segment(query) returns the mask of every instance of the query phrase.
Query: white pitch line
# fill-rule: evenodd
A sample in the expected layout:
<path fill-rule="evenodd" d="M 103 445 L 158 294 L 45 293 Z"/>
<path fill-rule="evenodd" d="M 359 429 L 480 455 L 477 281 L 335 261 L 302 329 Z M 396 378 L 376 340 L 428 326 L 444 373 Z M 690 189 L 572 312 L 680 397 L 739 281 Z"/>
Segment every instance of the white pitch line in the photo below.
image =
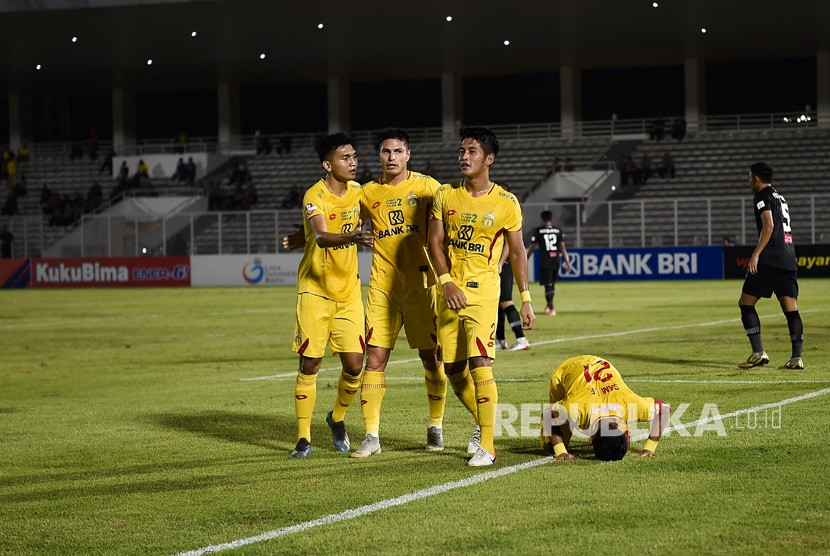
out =
<path fill-rule="evenodd" d="M 356 508 L 263 533 L 258 535 L 179 553 L 175 556 L 199 556 L 209 553 L 213 553 L 271 540 L 281 537 L 305 531 L 312 528 L 357 518 L 369 514 L 430 497 L 452 490 L 469 486 L 538 466 L 547 464 L 553 461 L 553 457 L 545 457 L 491 471 L 484 472 L 467 478 L 438 485 L 393 498 L 383 500 Z M 774 402 L 739 410 L 723 415 L 716 415 L 667 429 L 666 432 L 682 428 L 691 428 L 703 424 L 719 421 L 744 414 L 766 410 L 828 394 L 830 394 L 830 387 L 820 390 Z M 647 430 L 632 436 L 633 441 L 643 440 L 650 434 Z"/>
<path fill-rule="evenodd" d="M 534 342 L 530 345 L 545 345 L 573 341 L 616 337 L 635 334 L 701 327 L 714 326 L 739 322 L 741 319 L 728 319 L 699 323 L 666 327 L 656 327 L 617 332 L 554 339 L 550 340 Z M 241 381 L 257 381 L 276 380 L 296 377 L 297 371 L 287 373 L 283 373 L 274 375 L 244 378 L 238 379 Z M 395 360 L 389 361 L 388 365 L 408 363 L 420 361 L 417 357 L 412 359 Z M 342 367 L 338 367 L 323 368 L 318 372 L 340 371 Z M 813 312 L 823 312 L 823 309 L 799 311 L 803 314 Z M 780 315 L 780 313 L 759 316 L 763 319 Z"/>

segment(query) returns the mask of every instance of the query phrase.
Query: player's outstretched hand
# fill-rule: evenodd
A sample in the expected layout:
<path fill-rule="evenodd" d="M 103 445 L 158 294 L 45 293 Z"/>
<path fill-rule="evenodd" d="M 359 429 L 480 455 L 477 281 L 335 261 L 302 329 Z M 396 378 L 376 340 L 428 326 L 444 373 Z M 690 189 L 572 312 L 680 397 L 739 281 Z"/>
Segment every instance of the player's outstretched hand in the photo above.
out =
<path fill-rule="evenodd" d="M 352 233 L 352 241 L 357 244 L 366 246 L 371 247 L 373 246 L 374 236 L 372 231 L 362 230 L 363 221 L 359 219 L 357 225 L 355 229 Z"/>
<path fill-rule="evenodd" d="M 645 449 L 638 452 L 632 452 L 632 456 L 637 457 L 644 457 L 649 458 L 654 456 L 654 452 Z"/>
<path fill-rule="evenodd" d="M 554 460 L 555 462 L 570 460 L 574 459 L 574 456 L 571 454 L 566 452 L 555 457 Z"/>
<path fill-rule="evenodd" d="M 522 321 L 522 329 L 528 330 L 532 329 L 536 321 L 536 319 L 531 303 L 522 303 L 521 311 Z"/>
<path fill-rule="evenodd" d="M 282 238 L 282 246 L 284 249 L 293 250 L 305 246 L 304 231 L 304 226 L 300 224 L 292 224 L 296 231 L 293 233 Z"/>

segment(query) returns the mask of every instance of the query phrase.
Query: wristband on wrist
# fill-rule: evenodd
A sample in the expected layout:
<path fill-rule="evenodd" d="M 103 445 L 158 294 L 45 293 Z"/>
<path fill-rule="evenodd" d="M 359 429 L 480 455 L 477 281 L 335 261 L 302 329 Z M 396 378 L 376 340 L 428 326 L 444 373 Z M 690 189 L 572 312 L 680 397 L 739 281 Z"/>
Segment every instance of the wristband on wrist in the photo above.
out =
<path fill-rule="evenodd" d="M 567 450 L 564 444 L 565 443 L 559 442 L 561 443 L 558 443 L 553 446 L 554 456 L 559 456 L 567 453 Z"/>
<path fill-rule="evenodd" d="M 452 281 L 452 279 L 449 273 L 445 273 L 439 276 L 439 282 L 442 286 L 447 283 Z"/>
<path fill-rule="evenodd" d="M 522 302 L 532 302 L 530 291 L 526 290 L 521 292 L 520 293 L 520 297 Z"/>
<path fill-rule="evenodd" d="M 647 450 L 653 453 L 655 452 L 656 447 L 658 443 L 658 441 L 648 439 L 645 443 L 643 447 L 644 450 Z"/>

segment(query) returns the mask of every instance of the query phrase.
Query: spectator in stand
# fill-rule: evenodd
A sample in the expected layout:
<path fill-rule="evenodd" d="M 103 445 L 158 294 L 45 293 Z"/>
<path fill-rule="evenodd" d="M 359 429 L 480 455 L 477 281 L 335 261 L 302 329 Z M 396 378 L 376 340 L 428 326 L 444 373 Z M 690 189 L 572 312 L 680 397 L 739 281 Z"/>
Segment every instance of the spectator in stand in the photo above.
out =
<path fill-rule="evenodd" d="M 299 189 L 295 186 L 292 186 L 286 193 L 281 205 L 281 209 L 292 209 L 299 208 L 301 202 Z"/>
<path fill-rule="evenodd" d="M 195 163 L 192 157 L 189 157 L 187 162 L 185 166 L 186 168 L 186 174 L 189 185 L 193 186 L 195 181 L 197 168 Z"/>
<path fill-rule="evenodd" d="M 211 183 L 208 193 L 208 211 L 221 211 L 225 209 L 226 203 L 226 194 L 221 182 L 215 181 Z"/>
<path fill-rule="evenodd" d="M 633 183 L 633 185 L 640 185 L 640 175 L 639 168 L 637 164 L 630 155 L 625 158 L 625 170 L 628 175 Z"/>
<path fill-rule="evenodd" d="M 97 133 L 95 129 L 91 129 L 90 136 L 88 140 L 89 154 L 90 160 L 97 160 L 98 144 L 98 138 Z"/>
<path fill-rule="evenodd" d="M 13 158 L 14 155 L 8 146 L 4 146 L 2 152 L 2 164 L 4 167 L 6 163 Z"/>
<path fill-rule="evenodd" d="M 19 193 L 16 191 L 17 185 L 17 163 L 13 154 L 10 159 L 6 163 L 6 175 L 8 182 L 8 186 L 9 190 L 14 191 L 16 196 Z"/>
<path fill-rule="evenodd" d="M 9 231 L 6 225 L 3 225 L 0 229 L 0 253 L 4 259 L 8 259 L 12 258 L 12 246 L 14 238 L 13 234 Z"/>
<path fill-rule="evenodd" d="M 267 155 L 271 154 L 272 150 L 273 150 L 271 138 L 269 134 L 265 134 L 261 135 L 259 130 L 255 131 L 255 136 L 256 154 L 258 155 L 262 154 Z"/>
<path fill-rule="evenodd" d="M 673 158 L 667 150 L 663 155 L 661 160 L 661 164 L 658 170 L 658 174 L 660 178 L 664 178 L 667 174 L 671 178 L 675 178 L 676 171 L 675 164 Z"/>
<path fill-rule="evenodd" d="M 18 148 L 17 159 L 19 163 L 27 163 L 29 159 L 30 153 L 27 143 L 24 143 Z"/>
<path fill-rule="evenodd" d="M 186 150 L 187 145 L 188 141 L 188 136 L 184 131 L 180 130 L 177 136 L 176 142 L 177 144 L 175 151 L 183 154 Z"/>
<path fill-rule="evenodd" d="M 678 118 L 672 120 L 671 133 L 671 137 L 681 142 L 685 136 L 687 124 L 685 118 Z"/>
<path fill-rule="evenodd" d="M 93 212 L 100 206 L 103 200 L 103 192 L 101 187 L 97 181 L 95 181 L 88 191 L 85 204 L 85 212 Z"/>
<path fill-rule="evenodd" d="M 725 235 L 722 239 L 722 243 L 723 247 L 731 247 L 734 245 L 730 237 Z"/>
<path fill-rule="evenodd" d="M 616 164 L 617 169 L 620 173 L 621 178 L 620 185 L 623 186 L 628 186 L 629 182 L 630 175 L 627 168 L 628 168 L 626 157 L 621 155 Z M 556 172 L 560 171 L 557 167 Z"/>
<path fill-rule="evenodd" d="M 245 190 L 244 194 L 249 206 L 253 207 L 257 203 L 258 199 L 258 193 L 255 186 L 250 179 L 245 186 Z"/>
<path fill-rule="evenodd" d="M 49 224 L 52 225 L 58 225 L 62 223 L 64 218 L 64 214 L 66 210 L 66 202 L 60 192 L 54 192 L 52 197 Z"/>
<path fill-rule="evenodd" d="M 241 176 L 241 171 L 239 162 L 235 162 L 232 170 L 229 176 L 228 186 L 234 186 L 240 182 Z"/>
<path fill-rule="evenodd" d="M 142 187 L 146 185 L 149 181 L 149 166 L 141 158 L 138 162 L 136 172 L 133 177 L 131 187 L 136 188 Z"/>
<path fill-rule="evenodd" d="M 663 118 L 658 118 L 652 122 L 650 131 L 649 135 L 651 139 L 659 142 L 663 139 L 665 132 L 665 123 Z"/>
<path fill-rule="evenodd" d="M 566 157 L 565 162 L 563 166 L 563 170 L 566 172 L 572 172 L 575 170 L 575 166 L 572 161 L 570 157 Z"/>
<path fill-rule="evenodd" d="M 650 157 L 647 152 L 644 152 L 640 160 L 639 166 L 640 176 L 640 180 L 642 184 L 646 184 L 648 179 L 653 175 L 652 165 L 652 161 Z"/>
<path fill-rule="evenodd" d="M 45 184 L 43 184 L 42 187 L 39 201 L 42 207 L 44 207 L 44 214 L 51 214 L 51 203 L 53 194 L 49 187 Z M 50 211 L 47 213 L 45 209 L 47 205 L 50 207 Z"/>
<path fill-rule="evenodd" d="M 180 157 L 177 164 L 174 174 L 172 175 L 170 179 L 175 182 L 180 182 L 187 181 L 187 172 L 186 165 L 182 157 Z"/>
<path fill-rule="evenodd" d="M 19 212 L 18 208 L 17 197 L 14 191 L 9 191 L 6 196 L 6 200 L 3 207 L 0 211 L 0 214 L 9 216 L 13 216 Z"/>
<path fill-rule="evenodd" d="M 116 154 L 113 148 L 110 148 L 99 170 L 99 175 L 103 173 L 106 169 L 109 175 L 112 175 L 113 169 L 113 160 Z"/>
<path fill-rule="evenodd" d="M 292 147 L 292 139 L 290 135 L 286 133 L 280 138 L 279 145 L 277 148 L 277 152 L 280 153 L 290 154 Z"/>

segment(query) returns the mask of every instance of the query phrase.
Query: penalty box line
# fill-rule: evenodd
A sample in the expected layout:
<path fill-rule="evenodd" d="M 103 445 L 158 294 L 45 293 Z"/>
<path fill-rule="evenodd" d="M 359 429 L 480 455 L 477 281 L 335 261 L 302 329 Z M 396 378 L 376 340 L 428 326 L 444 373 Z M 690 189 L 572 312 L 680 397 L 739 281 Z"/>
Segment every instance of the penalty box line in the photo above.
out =
<path fill-rule="evenodd" d="M 224 543 L 206 546 L 201 548 L 176 554 L 176 556 L 199 556 L 237 548 L 256 543 L 268 541 L 314 528 L 357 518 L 380 511 L 400 506 L 459 488 L 463 488 L 528 469 L 552 463 L 553 457 L 545 457 L 502 468 L 477 474 L 467 478 L 442 484 L 344 511 L 252 536 Z M 741 415 L 774 408 L 829 394 L 830 387 L 774 402 L 738 410 L 724 415 L 716 415 L 669 428 L 665 432 L 673 431 L 681 428 L 693 428 L 699 425 L 720 421 Z M 632 436 L 632 441 L 644 440 L 650 434 L 645 431 Z"/>
<path fill-rule="evenodd" d="M 554 339 L 535 342 L 530 345 L 545 345 L 575 341 L 616 337 L 635 334 L 713 326 L 740 322 L 740 319 L 733 318 L 707 322 L 665 327 L 656 327 L 617 332 Z M 240 381 L 257 381 L 278 380 L 297 377 L 297 371 L 283 373 L 275 375 L 241 378 Z M 388 365 L 420 362 L 419 357 L 410 359 L 394 360 L 389 361 Z M 341 366 L 320 369 L 319 373 L 335 371 L 341 371 Z M 780 315 L 777 313 L 760 316 L 762 320 Z M 824 311 L 821 309 L 802 311 L 800 313 L 819 312 Z"/>

